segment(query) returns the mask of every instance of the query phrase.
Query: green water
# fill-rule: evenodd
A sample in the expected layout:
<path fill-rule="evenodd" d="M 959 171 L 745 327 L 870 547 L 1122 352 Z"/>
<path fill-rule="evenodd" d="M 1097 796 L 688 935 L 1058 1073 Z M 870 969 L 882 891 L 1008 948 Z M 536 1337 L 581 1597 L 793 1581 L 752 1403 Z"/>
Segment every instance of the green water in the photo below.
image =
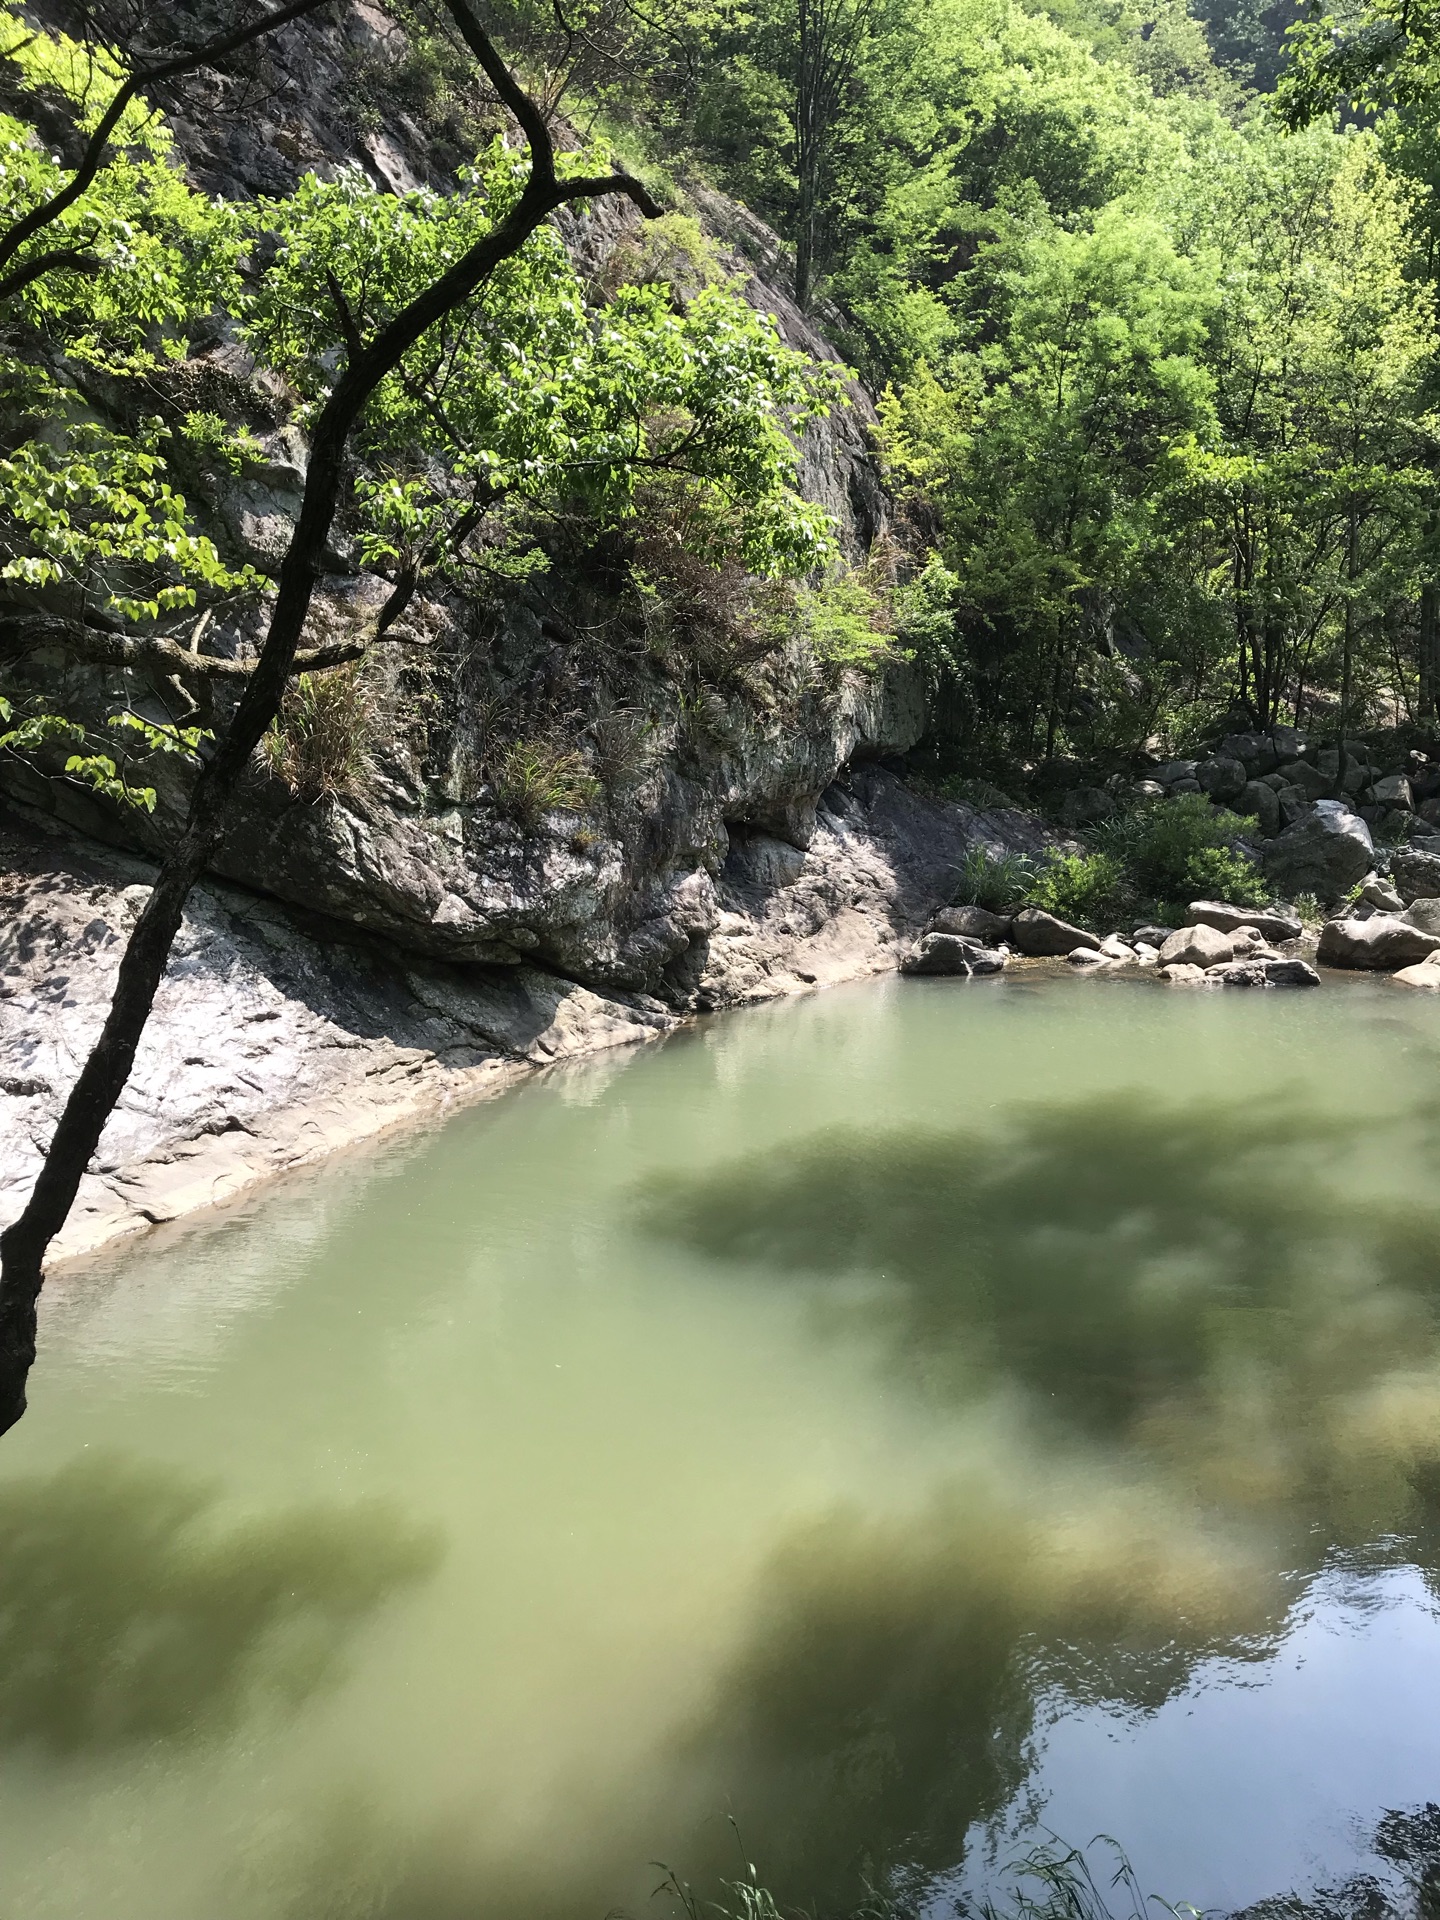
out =
<path fill-rule="evenodd" d="M 418 1138 L 336 1163 L 217 1221 L 131 1249 L 54 1286 L 29 1417 L 0 1449 L 0 1917 L 75 1920 L 602 1920 L 615 1907 L 648 1913 L 659 1858 L 702 1885 L 737 1866 L 731 1815 L 761 1873 L 789 1897 L 842 1902 L 869 1872 L 902 1871 L 946 1904 L 1039 1822 L 1080 1840 L 1103 1827 L 1126 1841 L 1149 1888 L 1201 1904 L 1234 1904 L 1360 1864 L 1376 1817 L 1440 1795 L 1440 1006 L 1382 982 L 1332 982 L 1318 994 L 1185 994 L 1137 980 L 868 985 L 717 1020 L 659 1047 L 560 1072 Z"/>

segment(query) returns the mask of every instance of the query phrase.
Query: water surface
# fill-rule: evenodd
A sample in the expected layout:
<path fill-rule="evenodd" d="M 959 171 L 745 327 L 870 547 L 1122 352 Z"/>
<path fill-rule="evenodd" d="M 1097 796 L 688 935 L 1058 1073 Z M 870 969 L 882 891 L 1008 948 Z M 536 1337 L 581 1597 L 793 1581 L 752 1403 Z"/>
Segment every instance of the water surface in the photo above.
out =
<path fill-rule="evenodd" d="M 340 1162 L 207 1225 L 124 1251 L 53 1289 L 29 1417 L 0 1449 L 0 1916 L 40 1920 L 588 1920 L 644 1911 L 662 1859 L 704 1888 L 739 1865 L 734 1834 L 783 1897 L 834 1907 L 885 1875 L 928 1889 L 937 1913 L 1040 1827 L 1123 1839 L 1148 1889 L 1225 1908 L 1362 1867 L 1377 1819 L 1440 1797 L 1440 1007 L 1381 981 L 1331 982 L 1319 994 L 1185 994 L 1136 980 L 873 984 L 713 1021 L 662 1046 L 564 1070 L 424 1136 Z"/>

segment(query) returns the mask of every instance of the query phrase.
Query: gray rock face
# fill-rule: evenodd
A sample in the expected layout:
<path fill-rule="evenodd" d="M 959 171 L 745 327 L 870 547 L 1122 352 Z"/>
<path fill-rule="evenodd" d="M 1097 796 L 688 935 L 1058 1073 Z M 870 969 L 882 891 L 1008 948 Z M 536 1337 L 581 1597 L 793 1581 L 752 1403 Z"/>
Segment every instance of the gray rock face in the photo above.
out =
<path fill-rule="evenodd" d="M 1079 948 L 1099 949 L 1100 941 L 1096 936 L 1066 923 L 1042 910 L 1031 907 L 1023 910 L 1015 916 L 1012 928 L 1013 943 L 1023 955 L 1034 957 L 1064 957 Z"/>
<path fill-rule="evenodd" d="M 1312 987 L 1321 985 L 1319 973 L 1303 959 L 1276 957 L 1237 959 L 1212 970 L 1210 977 L 1217 977 L 1222 985 L 1228 987 Z"/>
<path fill-rule="evenodd" d="M 1397 892 L 1407 904 L 1421 898 L 1440 897 L 1440 855 L 1411 848 L 1396 850 L 1390 860 L 1391 878 Z"/>
<path fill-rule="evenodd" d="M 1408 924 L 1428 934 L 1440 935 L 1440 898 L 1422 898 L 1414 900 L 1400 916 Z"/>
<path fill-rule="evenodd" d="M 958 935 L 938 932 L 924 934 L 913 950 L 903 959 L 900 970 L 907 975 L 938 975 L 966 977 L 997 973 L 1003 969 L 1006 957 L 1003 953 Z"/>
<path fill-rule="evenodd" d="M 1245 784 L 1231 804 L 1236 813 L 1244 817 L 1255 816 L 1261 836 L 1272 839 L 1281 829 L 1281 810 L 1279 797 L 1274 788 L 1259 780 L 1252 779 Z"/>
<path fill-rule="evenodd" d="M 1414 807 L 1414 797 L 1409 779 L 1405 775 L 1397 774 L 1384 777 L 1374 782 L 1372 791 L 1375 802 L 1389 808 L 1398 807 L 1408 811 Z"/>
<path fill-rule="evenodd" d="M 1387 914 L 1376 914 L 1364 920 L 1351 918 L 1328 921 L 1320 936 L 1318 957 L 1322 964 L 1351 969 L 1393 970 L 1419 962 L 1440 946 L 1440 934 L 1431 934 Z"/>
<path fill-rule="evenodd" d="M 1223 932 L 1210 924 L 1189 925 L 1171 934 L 1160 948 L 1160 965 L 1165 966 L 1195 966 L 1205 969 L 1220 965 L 1253 948 L 1256 942 L 1253 930 L 1232 930 Z"/>
<path fill-rule="evenodd" d="M 1200 786 L 1213 800 L 1227 804 L 1237 798 L 1247 784 L 1247 774 L 1244 765 L 1238 760 L 1218 756 L 1198 763 L 1194 776 Z"/>
<path fill-rule="evenodd" d="M 1320 800 L 1268 845 L 1263 856 L 1264 871 L 1279 895 L 1292 899 L 1309 892 L 1323 902 L 1336 901 L 1363 879 L 1373 866 L 1374 844 L 1367 825 L 1340 802 Z"/>
<path fill-rule="evenodd" d="M 993 946 L 1010 939 L 1014 916 L 992 912 L 976 904 L 947 907 L 935 914 L 930 930 L 965 937 L 987 946 Z"/>
<path fill-rule="evenodd" d="M 1267 941 L 1278 942 L 1298 938 L 1302 931 L 1302 924 L 1298 915 L 1288 908 L 1273 906 L 1266 908 L 1244 908 L 1222 902 L 1201 900 L 1191 902 L 1187 910 L 1190 922 L 1216 928 L 1222 932 L 1232 933 L 1242 927 L 1252 927 Z"/>

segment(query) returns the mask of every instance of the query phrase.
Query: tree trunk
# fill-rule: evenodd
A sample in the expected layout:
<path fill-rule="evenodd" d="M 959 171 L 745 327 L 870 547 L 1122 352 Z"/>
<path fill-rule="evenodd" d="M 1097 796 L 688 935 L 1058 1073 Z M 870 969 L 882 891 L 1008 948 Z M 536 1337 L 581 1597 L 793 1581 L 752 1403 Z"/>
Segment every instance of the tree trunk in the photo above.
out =
<path fill-rule="evenodd" d="M 1432 581 L 1422 586 L 1419 607 L 1418 666 L 1418 718 L 1422 725 L 1431 723 L 1437 718 L 1437 703 L 1440 699 L 1440 585 Z"/>
<path fill-rule="evenodd" d="M 366 347 L 358 345 L 316 423 L 300 516 L 281 568 L 267 636 L 231 724 L 197 779 L 185 828 L 160 868 L 150 899 L 127 944 L 104 1026 L 68 1099 L 23 1214 L 0 1237 L 0 1434 L 24 1415 L 26 1379 L 34 1359 L 38 1304 L 46 1249 L 63 1225 L 105 1126 L 130 1073 L 189 894 L 213 853 L 254 750 L 279 709 L 311 603 L 339 496 L 350 433 L 377 386 L 430 326 L 467 300 L 496 267 L 519 251 L 547 217 L 565 202 L 624 192 L 651 218 L 659 211 L 639 183 L 621 173 L 558 182 L 548 128 L 538 108 L 516 84 L 463 0 L 446 0 L 462 35 L 528 137 L 531 173 L 518 202 L 504 221 L 399 313 Z"/>

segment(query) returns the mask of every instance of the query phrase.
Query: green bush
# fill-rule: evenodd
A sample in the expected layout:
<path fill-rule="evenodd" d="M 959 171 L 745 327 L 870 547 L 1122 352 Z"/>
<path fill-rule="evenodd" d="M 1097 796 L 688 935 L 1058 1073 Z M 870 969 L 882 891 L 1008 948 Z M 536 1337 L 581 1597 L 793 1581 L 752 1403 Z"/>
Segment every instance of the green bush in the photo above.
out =
<path fill-rule="evenodd" d="M 1125 903 L 1125 873 L 1119 860 L 1110 853 L 1100 851 L 1085 853 L 1052 854 L 1027 891 L 1027 903 L 1092 931 L 1098 928 L 1103 920 L 1121 918 Z"/>
<path fill-rule="evenodd" d="M 976 905 L 992 911 L 1000 911 L 1017 906 L 1026 900 L 1037 873 L 1036 864 L 1025 856 L 1017 854 L 993 855 L 981 846 L 973 846 L 967 853 L 958 871 L 958 882 L 952 898 L 955 905 Z"/>
<path fill-rule="evenodd" d="M 1239 834 L 1256 829 L 1256 822 L 1212 805 L 1202 794 L 1145 802 L 1096 829 L 1092 837 L 1099 848 L 1123 867 L 1138 895 L 1162 903 L 1184 904 L 1200 895 L 1219 895 L 1239 905 L 1260 905 L 1269 897 L 1257 866 L 1233 845 Z"/>

